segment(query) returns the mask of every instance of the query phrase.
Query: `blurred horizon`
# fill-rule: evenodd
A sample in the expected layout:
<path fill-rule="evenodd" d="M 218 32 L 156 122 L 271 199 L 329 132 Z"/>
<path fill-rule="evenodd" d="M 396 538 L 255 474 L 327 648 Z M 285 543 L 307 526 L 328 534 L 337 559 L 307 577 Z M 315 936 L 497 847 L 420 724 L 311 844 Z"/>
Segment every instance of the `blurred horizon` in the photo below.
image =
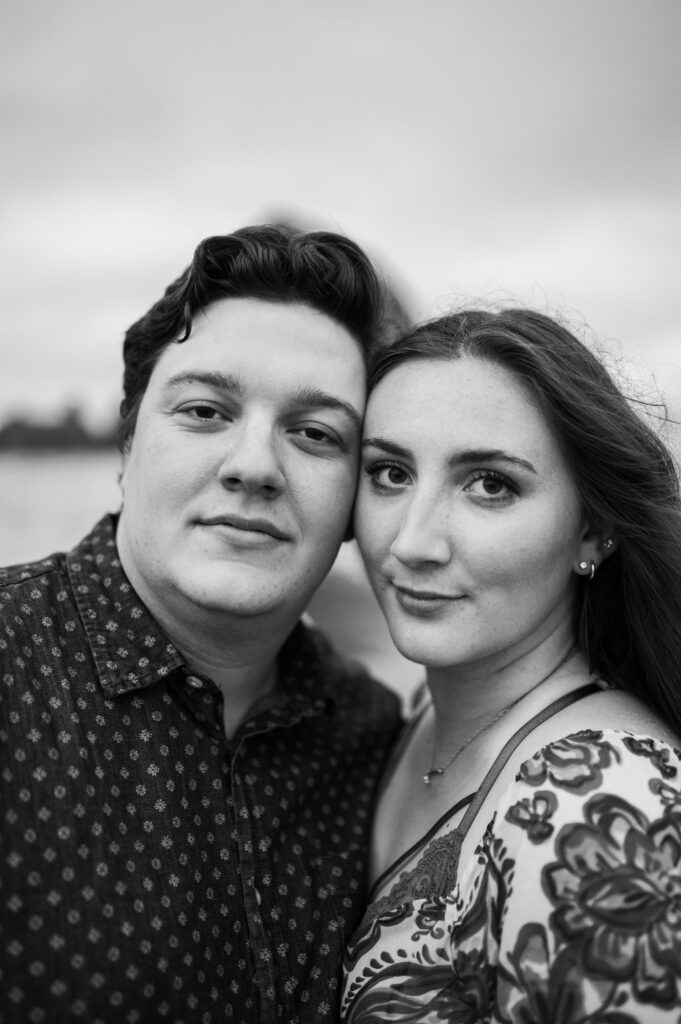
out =
<path fill-rule="evenodd" d="M 0 436 L 52 444 L 58 435 L 86 446 L 77 451 L 0 450 L 0 562 L 22 561 L 71 547 L 102 513 L 119 505 L 117 454 L 84 443 L 85 435 L 112 430 L 120 399 L 123 333 L 184 269 L 201 238 L 276 219 L 349 235 L 368 251 L 415 320 L 430 318 L 456 305 L 520 304 L 555 313 L 607 354 L 609 363 L 645 398 L 660 389 L 681 421 L 681 60 L 681 4 L 676 0 L 419 0 L 347 0 L 341 5 L 308 0 L 97 0 L 5 0 L 0 9 L 1 213 Z M 328 624 L 346 630 L 341 642 L 392 681 L 412 678 L 415 668 L 398 662 L 372 598 L 346 544 L 344 573 L 330 575 L 325 599 Z"/>
<path fill-rule="evenodd" d="M 677 282 L 681 256 L 681 5 L 675 0 L 571 0 L 515 0 L 424 0 L 417 6 L 392 0 L 348 0 L 341 6 L 308 1 L 237 0 L 153 0 L 92 3 L 87 0 L 7 0 L 2 9 L 0 78 L 4 147 L 0 199 L 3 214 L 0 424 L 17 415 L 47 421 L 76 408 L 94 430 L 114 417 L 120 397 L 122 335 L 187 264 L 200 238 L 278 217 L 348 234 L 370 251 L 417 321 L 468 301 L 521 303 L 562 314 L 611 353 L 646 391 L 653 375 L 679 417 L 681 406 L 681 291 Z"/>

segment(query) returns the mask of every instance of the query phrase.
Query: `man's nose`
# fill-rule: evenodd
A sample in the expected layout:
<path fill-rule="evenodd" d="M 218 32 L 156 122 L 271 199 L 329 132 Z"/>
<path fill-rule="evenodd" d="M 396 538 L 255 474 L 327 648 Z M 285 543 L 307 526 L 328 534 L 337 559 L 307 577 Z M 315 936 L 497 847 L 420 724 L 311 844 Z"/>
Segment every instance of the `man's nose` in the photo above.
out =
<path fill-rule="evenodd" d="M 229 432 L 227 444 L 228 448 L 219 470 L 219 478 L 224 487 L 230 490 L 242 489 L 250 493 L 259 493 L 266 497 L 271 498 L 280 494 L 285 487 L 285 478 L 280 459 L 279 445 L 273 424 L 263 417 L 250 417 L 240 422 Z"/>
<path fill-rule="evenodd" d="M 408 504 L 399 523 L 397 531 L 390 547 L 390 553 L 403 564 L 413 567 L 428 563 L 443 565 L 448 563 L 452 557 L 449 516 L 449 510 L 446 503 L 440 495 L 421 495 L 417 493 Z"/>

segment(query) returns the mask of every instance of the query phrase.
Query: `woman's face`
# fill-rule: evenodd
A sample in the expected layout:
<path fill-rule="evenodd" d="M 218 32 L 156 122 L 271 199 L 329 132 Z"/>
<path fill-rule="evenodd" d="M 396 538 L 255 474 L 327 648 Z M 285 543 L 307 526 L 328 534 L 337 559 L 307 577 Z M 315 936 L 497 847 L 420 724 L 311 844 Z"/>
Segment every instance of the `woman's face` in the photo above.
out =
<path fill-rule="evenodd" d="M 397 647 L 408 658 L 432 667 L 482 664 L 500 666 L 531 650 L 556 632 L 566 641 L 571 637 L 576 563 L 591 553 L 577 490 L 554 435 L 526 386 L 509 371 L 491 362 L 466 357 L 458 360 L 419 360 L 407 362 L 389 373 L 374 390 L 367 407 L 362 473 L 356 509 L 356 534 L 368 572 Z"/>

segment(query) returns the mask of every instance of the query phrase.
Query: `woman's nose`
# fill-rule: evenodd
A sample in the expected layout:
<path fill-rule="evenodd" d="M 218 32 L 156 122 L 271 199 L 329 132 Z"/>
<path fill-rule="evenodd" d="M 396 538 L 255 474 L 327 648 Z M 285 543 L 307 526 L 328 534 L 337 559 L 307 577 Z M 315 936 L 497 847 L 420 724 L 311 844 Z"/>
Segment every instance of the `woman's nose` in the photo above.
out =
<path fill-rule="evenodd" d="M 392 555 L 406 565 L 416 565 L 425 563 L 446 564 L 451 558 L 451 542 L 449 526 L 449 512 L 441 498 L 436 497 L 428 498 L 415 495 L 405 511 L 390 549 Z"/>

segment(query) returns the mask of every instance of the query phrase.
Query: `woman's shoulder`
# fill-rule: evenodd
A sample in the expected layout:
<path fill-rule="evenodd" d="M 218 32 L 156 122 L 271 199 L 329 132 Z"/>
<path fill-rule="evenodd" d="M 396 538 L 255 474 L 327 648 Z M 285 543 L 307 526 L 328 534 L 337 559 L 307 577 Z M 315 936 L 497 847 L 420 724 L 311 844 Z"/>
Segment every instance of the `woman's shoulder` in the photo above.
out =
<path fill-rule="evenodd" d="M 634 695 L 618 688 L 603 688 L 570 705 L 547 722 L 547 734 L 556 729 L 561 731 L 578 729 L 586 727 L 607 728 L 644 734 L 649 734 L 670 745 L 681 746 L 681 739 L 664 718 Z M 542 730 L 538 729 L 537 736 L 542 736 Z"/>
<path fill-rule="evenodd" d="M 499 799 L 499 807 L 508 807 L 519 800 L 526 803 L 541 788 L 543 798 L 548 798 L 555 805 L 564 805 L 568 813 L 582 815 L 581 803 L 596 793 L 620 796 L 641 807 L 651 805 L 651 794 L 658 798 L 661 784 L 681 785 L 681 749 L 661 738 L 652 730 L 640 731 L 592 724 L 553 739 L 513 766 L 516 774 Z"/>
<path fill-rule="evenodd" d="M 497 826 L 503 819 L 512 826 L 532 827 L 532 817 L 539 807 L 553 818 L 556 826 L 565 820 L 585 822 L 595 805 L 628 806 L 633 812 L 656 817 L 663 813 L 670 800 L 681 810 L 681 741 L 667 724 L 634 697 L 617 691 L 604 691 L 584 700 L 540 727 L 521 744 L 512 760 L 509 773 L 499 779 L 501 789 L 496 790 Z"/>
<path fill-rule="evenodd" d="M 518 746 L 492 785 L 476 817 L 476 825 L 467 836 L 466 853 L 483 825 L 494 819 L 496 832 L 504 820 L 519 825 L 526 814 L 532 819 L 549 811 L 555 823 L 566 817 L 583 819 L 583 802 L 598 792 L 618 795 L 632 804 L 649 809 L 662 798 L 653 791 L 662 783 L 681 788 L 681 740 L 663 719 L 633 696 L 618 690 L 603 690 L 588 696 L 561 711 L 530 732 Z"/>
<path fill-rule="evenodd" d="M 590 716 L 571 721 L 568 731 L 539 747 L 516 767 L 516 777 L 503 793 L 476 852 L 467 863 L 468 874 L 461 879 L 468 901 L 461 933 L 474 918 L 501 922 L 496 953 L 500 971 L 497 991 L 502 1001 L 521 1007 L 539 976 L 547 989 L 547 998 L 569 990 L 583 1020 L 601 1020 L 606 1005 L 597 1001 L 605 995 L 623 1010 L 611 1018 L 624 1021 L 677 1019 L 669 1011 L 678 1006 L 678 968 L 681 940 L 675 924 L 674 905 L 679 900 L 681 869 L 681 754 L 675 736 L 652 714 L 620 700 L 603 702 L 603 709 L 613 710 L 606 722 L 596 701 Z M 485 894 L 487 917 L 480 917 L 478 893 Z M 451 943 L 460 949 L 459 933 L 452 934 Z"/>
<path fill-rule="evenodd" d="M 623 727 L 634 723 L 618 721 L 606 725 L 595 716 L 592 720 L 575 723 L 576 727 L 551 737 L 528 752 L 512 758 L 509 772 L 498 778 L 482 806 L 465 844 L 466 861 L 473 852 L 470 841 L 483 836 L 485 845 L 495 844 L 515 861 L 522 861 L 527 871 L 539 870 L 545 859 L 555 858 L 558 838 L 572 836 L 567 845 L 592 832 L 631 831 L 650 836 L 671 821 L 681 851 L 681 747 L 667 729 L 663 738 L 645 717 L 640 721 L 644 731 Z"/>
<path fill-rule="evenodd" d="M 672 750 L 681 750 L 681 738 L 659 714 L 644 704 L 635 696 L 619 689 L 603 689 L 589 695 L 565 708 L 538 726 L 521 742 L 499 780 L 505 788 L 518 773 L 518 765 L 541 757 L 544 750 L 563 746 L 571 740 L 578 745 L 580 736 L 588 737 L 592 745 L 616 743 L 626 752 L 632 744 L 625 742 L 627 737 L 662 745 Z"/>

